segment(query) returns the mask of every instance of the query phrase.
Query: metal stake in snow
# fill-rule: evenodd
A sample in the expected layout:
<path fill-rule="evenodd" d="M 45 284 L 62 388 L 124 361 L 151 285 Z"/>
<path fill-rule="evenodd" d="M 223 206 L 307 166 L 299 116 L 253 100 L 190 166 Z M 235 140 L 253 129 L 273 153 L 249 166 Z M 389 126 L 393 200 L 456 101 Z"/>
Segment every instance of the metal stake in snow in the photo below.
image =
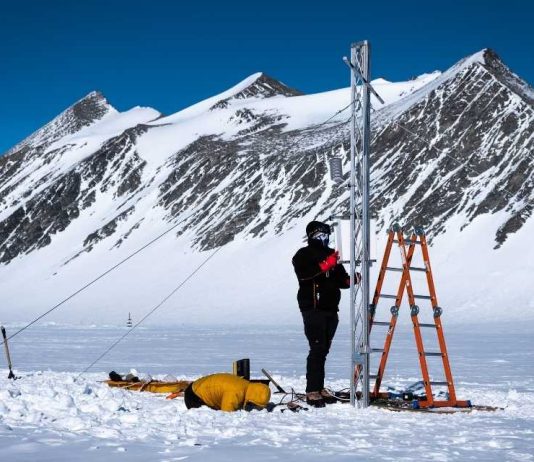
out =
<path fill-rule="evenodd" d="M 8 378 L 11 379 L 16 379 L 15 375 L 13 372 L 12 368 L 12 364 L 9 350 L 7 337 L 6 332 L 4 326 L 0 326 L 1 331 L 3 338 L 3 340 L 5 351 L 7 362 L 9 369 L 9 373 Z"/>
<path fill-rule="evenodd" d="M 351 60 L 343 58 L 351 70 L 351 92 L 352 114 L 350 128 L 351 139 L 350 210 L 350 295 L 351 339 L 352 350 L 351 355 L 351 377 L 350 396 L 352 405 L 356 405 L 356 387 L 355 372 L 357 368 L 360 372 L 358 376 L 361 382 L 361 397 L 357 403 L 362 407 L 367 407 L 369 403 L 369 328 L 370 290 L 369 269 L 371 264 L 370 251 L 370 111 L 370 95 L 371 91 L 383 104 L 383 101 L 370 84 L 370 71 L 369 66 L 370 46 L 367 40 L 351 44 Z M 356 263 L 361 265 L 361 284 L 359 288 L 355 286 Z"/>

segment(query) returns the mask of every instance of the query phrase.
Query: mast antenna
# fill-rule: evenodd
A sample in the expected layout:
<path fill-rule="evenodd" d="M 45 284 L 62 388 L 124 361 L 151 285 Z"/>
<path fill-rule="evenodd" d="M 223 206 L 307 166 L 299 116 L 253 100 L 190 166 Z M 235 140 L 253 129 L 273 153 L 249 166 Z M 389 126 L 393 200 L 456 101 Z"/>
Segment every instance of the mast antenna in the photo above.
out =
<path fill-rule="evenodd" d="M 369 357 L 370 351 L 369 332 L 370 290 L 370 268 L 371 264 L 370 245 L 370 118 L 371 107 L 370 98 L 371 93 L 384 105 L 384 101 L 370 85 L 370 43 L 366 40 L 351 44 L 350 60 L 345 57 L 343 59 L 350 69 L 351 81 L 351 104 L 350 137 L 351 141 L 350 160 L 350 307 L 351 342 L 350 400 L 353 406 L 365 407 L 369 406 Z M 359 287 L 355 286 L 356 265 L 360 265 L 361 283 Z M 357 397 L 356 390 L 361 385 L 361 394 Z"/>

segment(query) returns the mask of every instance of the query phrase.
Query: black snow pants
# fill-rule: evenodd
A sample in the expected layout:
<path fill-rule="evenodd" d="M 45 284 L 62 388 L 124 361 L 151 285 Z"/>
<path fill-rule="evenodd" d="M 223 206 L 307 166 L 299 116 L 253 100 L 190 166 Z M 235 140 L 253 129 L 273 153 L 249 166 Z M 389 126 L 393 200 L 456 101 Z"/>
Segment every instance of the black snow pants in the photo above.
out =
<path fill-rule="evenodd" d="M 205 404 L 202 399 L 195 394 L 193 390 L 192 383 L 185 389 L 184 394 L 184 401 L 187 409 L 198 408 L 199 408 Z"/>
<path fill-rule="evenodd" d="M 325 370 L 325 364 L 328 353 L 338 325 L 338 313 L 333 311 L 311 310 L 302 312 L 304 323 L 304 330 L 310 346 L 309 354 L 307 358 L 307 371 L 306 375 L 307 381 L 306 392 L 320 391 L 324 388 Z"/>

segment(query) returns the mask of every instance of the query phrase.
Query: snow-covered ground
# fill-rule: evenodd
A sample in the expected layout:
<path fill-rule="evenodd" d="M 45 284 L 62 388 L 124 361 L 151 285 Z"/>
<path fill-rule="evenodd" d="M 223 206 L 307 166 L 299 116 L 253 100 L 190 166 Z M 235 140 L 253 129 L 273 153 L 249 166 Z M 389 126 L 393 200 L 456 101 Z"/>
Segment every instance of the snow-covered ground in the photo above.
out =
<path fill-rule="evenodd" d="M 111 389 L 99 382 L 113 369 L 124 373 L 133 368 L 160 378 L 169 373 L 181 378 L 193 379 L 203 374 L 230 370 L 232 360 L 251 357 L 253 376 L 259 376 L 261 367 L 269 368 L 284 386 L 303 391 L 306 344 L 300 327 L 238 326 L 209 327 L 187 326 L 139 328 L 87 374 L 76 380 L 77 375 L 125 330 L 117 327 L 36 326 L 12 340 L 12 355 L 20 381 L 7 381 L 7 369 L 0 370 L 0 447 L 3 457 L 11 461 L 41 460 L 130 460 L 172 461 L 179 460 L 270 460 L 433 460 L 437 461 L 462 460 L 534 460 L 534 342 L 531 325 L 448 325 L 445 315 L 444 324 L 458 396 L 474 403 L 505 407 L 503 411 L 447 414 L 398 413 L 374 408 L 363 410 L 341 404 L 295 413 L 276 411 L 226 414 L 205 409 L 187 411 L 181 399 L 169 401 L 162 395 Z M 400 325 L 386 373 L 386 383 L 399 386 L 420 380 L 412 337 L 405 323 Z M 328 383 L 334 390 L 347 387 L 349 371 L 349 335 L 344 323 L 336 336 L 327 367 Z M 436 379 L 440 378 L 439 363 L 430 366 Z M 380 344 L 381 334 L 376 330 L 372 341 Z M 8 331 L 14 332 L 16 326 L 8 326 Z"/>

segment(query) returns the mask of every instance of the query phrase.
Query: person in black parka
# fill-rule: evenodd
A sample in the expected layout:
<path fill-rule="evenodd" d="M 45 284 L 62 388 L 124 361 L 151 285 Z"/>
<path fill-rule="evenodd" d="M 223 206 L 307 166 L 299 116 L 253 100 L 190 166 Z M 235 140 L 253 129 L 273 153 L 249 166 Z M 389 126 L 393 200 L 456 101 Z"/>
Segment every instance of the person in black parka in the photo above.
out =
<path fill-rule="evenodd" d="M 308 239 L 308 245 L 298 250 L 292 260 L 293 266 L 299 282 L 299 288 L 297 298 L 304 322 L 304 329 L 310 348 L 307 360 L 307 374 L 306 398 L 308 404 L 317 407 L 324 407 L 325 403 L 336 401 L 329 392 L 324 389 L 325 363 L 330 347 L 338 325 L 338 307 L 341 296 L 340 289 L 350 288 L 350 278 L 343 266 L 338 263 L 339 257 L 338 252 L 328 246 L 331 230 L 329 225 L 318 221 L 313 221 L 306 226 L 306 232 Z M 359 273 L 355 280 L 359 282 Z"/>

